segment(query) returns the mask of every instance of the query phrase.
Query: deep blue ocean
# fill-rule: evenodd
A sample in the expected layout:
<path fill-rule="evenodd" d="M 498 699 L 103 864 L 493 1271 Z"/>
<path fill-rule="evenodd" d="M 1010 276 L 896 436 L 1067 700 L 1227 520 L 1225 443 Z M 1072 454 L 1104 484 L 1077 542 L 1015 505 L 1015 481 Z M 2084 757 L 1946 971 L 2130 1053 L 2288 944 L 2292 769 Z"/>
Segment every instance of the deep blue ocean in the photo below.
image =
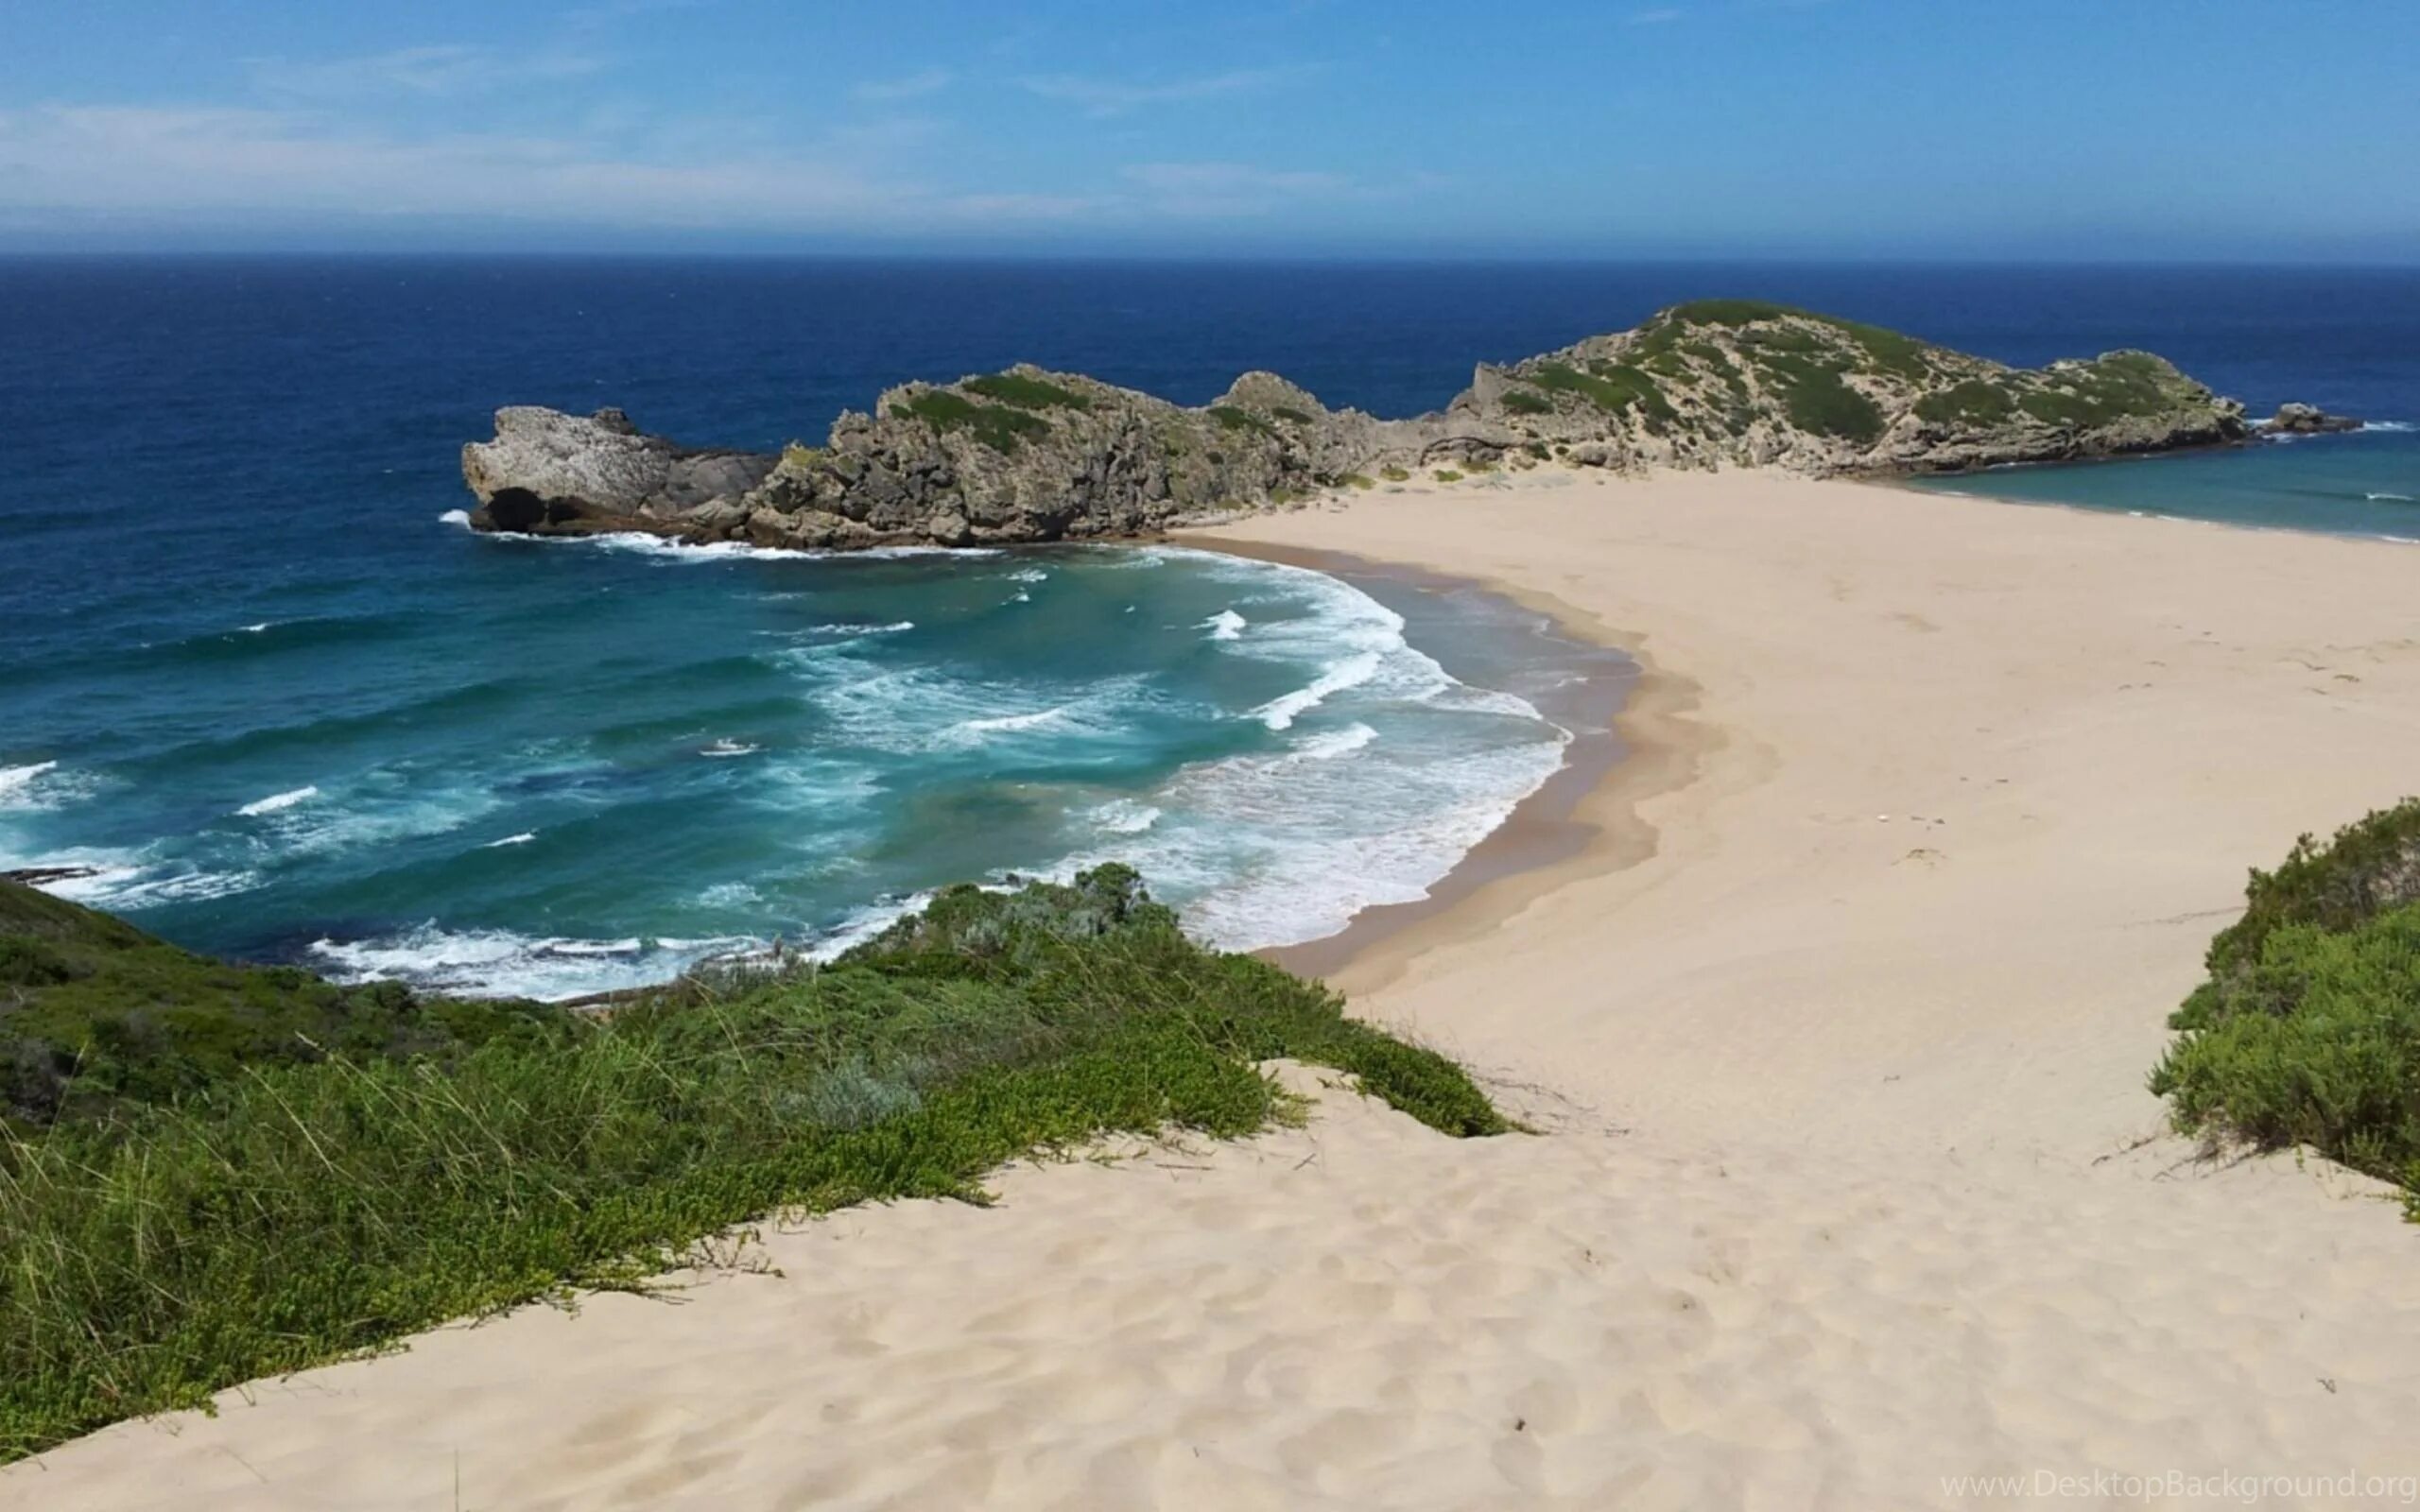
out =
<path fill-rule="evenodd" d="M 1495 601 L 1154 548 L 821 558 L 476 538 L 444 517 L 465 507 L 457 456 L 502 404 L 626 407 L 644 427 L 694 442 L 775 448 L 895 383 L 1039 361 L 1200 404 L 1247 368 L 1276 369 L 1334 403 L 1397 416 L 1443 405 L 1479 360 L 1515 359 L 1711 294 L 1773 298 L 1878 322 L 2017 364 L 2143 346 L 2263 412 L 2291 398 L 2379 421 L 2369 433 L 2159 461 L 1997 472 L 1947 486 L 2067 504 L 2397 537 L 2420 533 L 2420 271 L 1731 266 L 1234 266 L 680 261 L 0 260 L 0 867 L 89 867 L 60 888 L 197 948 L 466 988 L 564 995 L 659 977 L 693 959 L 773 939 L 829 947 L 941 883 L 1130 859 L 1212 939 L 1258 946 L 1331 932 L 1359 905 L 1415 898 L 1561 759 L 1553 696 L 1579 655 Z"/>

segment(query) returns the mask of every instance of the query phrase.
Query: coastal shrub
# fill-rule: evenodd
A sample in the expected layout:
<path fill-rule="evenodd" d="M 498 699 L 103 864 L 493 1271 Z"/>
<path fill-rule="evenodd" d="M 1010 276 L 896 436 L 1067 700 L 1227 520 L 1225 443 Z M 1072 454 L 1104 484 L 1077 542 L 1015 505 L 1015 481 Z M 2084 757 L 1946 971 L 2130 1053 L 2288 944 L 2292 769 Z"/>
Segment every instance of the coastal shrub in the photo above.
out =
<path fill-rule="evenodd" d="M 2245 914 L 2214 937 L 2205 960 L 2213 982 L 2238 975 L 2258 958 L 2268 934 L 2284 925 L 2305 924 L 2334 933 L 2350 930 L 2383 912 L 2420 901 L 2420 799 L 2409 799 L 2342 827 L 2325 845 L 2309 834 L 2302 835 L 2274 871 L 2252 870 L 2247 883 Z"/>
<path fill-rule="evenodd" d="M 1583 372 L 1561 363 L 1545 363 L 1529 375 L 1530 381 L 1545 389 L 1580 394 L 1609 413 L 1621 413 L 1638 405 L 1658 419 L 1670 419 L 1673 411 L 1652 376 L 1637 369 L 1611 363 L 1593 364 L 1591 371 Z"/>
<path fill-rule="evenodd" d="M 980 1202 L 983 1174 L 1026 1152 L 1068 1149 L 1109 1131 L 1244 1134 L 1284 1111 L 1284 1098 L 1254 1063 L 1287 1056 L 1351 1074 L 1369 1091 L 1448 1134 L 1495 1134 L 1507 1124 L 1452 1062 L 1344 1016 L 1335 995 L 1258 960 L 1195 946 L 1126 868 L 1107 866 L 1063 886 L 1036 884 L 1010 893 L 956 888 L 829 966 L 693 978 L 591 1016 L 556 1015 L 553 1039 L 498 1035 L 449 1056 L 361 1054 L 249 1064 L 112 1122 L 60 1121 L 39 1138 L 0 1140 L 0 1461 L 130 1416 L 205 1402 L 216 1389 L 380 1349 L 424 1327 L 585 1287 L 642 1287 L 699 1241 L 771 1211 L 818 1211 L 873 1198 L 943 1196 Z"/>
<path fill-rule="evenodd" d="M 1223 428 L 1233 431 L 1247 431 L 1272 438 L 1278 433 L 1268 422 L 1248 410 L 1234 405 L 1220 404 L 1211 406 L 1210 413 Z"/>
<path fill-rule="evenodd" d="M 2207 954 L 2208 975 L 2169 1022 L 2179 1036 L 2151 1075 L 2152 1090 L 2168 1098 L 2178 1128 L 2268 1148 L 2300 1144 L 2406 1188 L 2411 1215 L 2420 1219 L 2420 803 L 2409 800 L 2349 825 L 2324 846 L 2306 834 L 2276 870 L 2252 872 L 2243 917 L 2215 936 Z"/>
<path fill-rule="evenodd" d="M 1341 486 L 1348 487 L 1357 490 L 1368 490 L 1374 489 L 1376 485 L 1374 480 L 1366 474 L 1357 473 L 1345 473 L 1339 481 Z"/>
<path fill-rule="evenodd" d="M 1774 354 L 1766 358 L 1767 384 L 1777 390 L 1789 421 L 1801 429 L 1868 444 L 1878 438 L 1885 427 L 1881 413 L 1873 401 L 1846 384 L 1837 372 L 1814 361 Z"/>
<path fill-rule="evenodd" d="M 967 379 L 960 387 L 1003 404 L 1029 411 L 1058 407 L 1089 412 L 1093 400 L 1080 392 L 1032 376 L 1011 372 L 1002 372 Z"/>
<path fill-rule="evenodd" d="M 236 966 L 182 952 L 119 920 L 15 883 L 0 881 L 0 1125 L 37 1129 L 61 1120 L 109 1122 L 223 1082 L 249 1067 L 310 1062 L 336 1057 L 448 1058 L 497 1038 L 542 1045 L 558 1040 L 569 1020 L 561 1010 L 510 1002 L 464 1002 L 417 996 L 391 983 L 343 988 L 298 969 Z"/>
<path fill-rule="evenodd" d="M 793 439 L 784 445 L 781 455 L 782 465 L 792 470 L 808 468 L 824 459 L 829 455 L 825 448 L 813 447 Z"/>
<path fill-rule="evenodd" d="M 1034 414 L 1011 406 L 977 404 L 959 394 L 945 389 L 929 389 L 892 406 L 891 414 L 918 419 L 943 432 L 965 430 L 983 445 L 1004 454 L 1015 451 L 1025 437 L 1047 433 L 1048 421 Z"/>
<path fill-rule="evenodd" d="M 1463 472 L 1452 469 L 1439 469 L 1432 475 L 1436 483 L 1452 484 L 1462 480 L 1465 475 Z"/>
<path fill-rule="evenodd" d="M 1913 406 L 1918 417 L 1932 423 L 1996 423 L 2013 416 L 2016 405 L 2006 388 L 1997 383 L 1970 378 L 1945 388 L 1924 394 Z"/>
<path fill-rule="evenodd" d="M 1396 465 L 1388 465 L 1381 469 L 1381 475 L 1386 481 L 1399 483 L 1408 481 L 1411 475 L 1408 470 Z"/>
<path fill-rule="evenodd" d="M 1503 408 L 1513 414 L 1534 416 L 1553 413 L 1555 409 L 1553 403 L 1543 395 L 1526 388 L 1512 388 L 1504 392 L 1499 401 Z"/>
<path fill-rule="evenodd" d="M 1286 405 L 1271 406 L 1271 414 L 1281 420 L 1296 424 L 1310 424 L 1314 418 L 1309 412 L 1295 406 Z"/>
<path fill-rule="evenodd" d="M 1735 327 L 1779 319 L 1806 313 L 1771 301 L 1736 299 L 1713 299 L 1690 301 L 1675 306 L 1665 313 L 1667 320 L 1684 325 L 1710 325 Z"/>

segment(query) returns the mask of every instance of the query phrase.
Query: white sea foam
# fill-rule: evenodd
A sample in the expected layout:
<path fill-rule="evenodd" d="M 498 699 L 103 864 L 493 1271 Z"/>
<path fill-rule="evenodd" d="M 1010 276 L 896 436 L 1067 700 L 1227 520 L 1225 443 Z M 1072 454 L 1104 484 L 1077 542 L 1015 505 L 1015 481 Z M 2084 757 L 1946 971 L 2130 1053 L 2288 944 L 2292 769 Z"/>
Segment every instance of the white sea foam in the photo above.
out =
<path fill-rule="evenodd" d="M 273 815 L 292 808 L 320 797 L 320 790 L 315 785 L 306 785 L 302 787 L 275 794 L 245 804 L 236 811 L 239 816 L 252 817 Z"/>
<path fill-rule="evenodd" d="M 1089 811 L 1086 817 L 1096 830 L 1114 834 L 1138 834 L 1148 831 L 1161 818 L 1162 811 L 1156 807 L 1132 799 L 1120 799 L 1102 804 Z"/>
<path fill-rule="evenodd" d="M 77 902 L 119 912 L 134 912 L 169 902 L 204 901 L 251 890 L 263 882 L 258 873 L 243 868 L 219 871 L 186 861 L 159 858 L 153 847 L 136 850 L 78 849 L 57 851 L 22 861 L 11 858 L 10 867 L 72 868 L 88 871 L 87 875 L 59 879 L 43 885 L 43 890 Z"/>
<path fill-rule="evenodd" d="M 1036 584 L 1048 580 L 1051 575 L 1048 571 L 1038 568 L 1023 568 L 1007 574 L 1008 580 L 1032 584 Z"/>
<path fill-rule="evenodd" d="M 763 942 L 748 936 L 672 940 L 631 937 L 606 939 L 527 936 L 501 929 L 451 931 L 430 922 L 401 934 L 358 940 L 319 939 L 309 949 L 330 977 L 347 983 L 384 979 L 402 980 L 429 990 L 474 996 L 517 996 L 550 1001 L 659 983 L 706 960 L 744 956 L 764 950 Z"/>
<path fill-rule="evenodd" d="M 1371 651 L 1353 654 L 1328 667 L 1307 686 L 1274 698 L 1250 712 L 1270 730 L 1281 731 L 1290 729 L 1297 717 L 1320 706 L 1330 696 L 1365 684 L 1377 675 L 1382 662 L 1379 653 Z"/>
<path fill-rule="evenodd" d="M 480 849 L 496 849 L 519 846 L 533 842 L 537 837 L 536 832 L 524 832 L 485 843 Z"/>
<path fill-rule="evenodd" d="M 1369 724 L 1357 722 L 1341 730 L 1320 732 L 1302 742 L 1288 754 L 1290 758 L 1305 761 L 1328 761 L 1350 755 L 1374 744 L 1378 738 L 1378 732 Z"/>
<path fill-rule="evenodd" d="M 445 511 L 438 517 L 441 523 L 452 524 L 467 530 L 471 527 L 469 511 L 458 508 Z"/>
<path fill-rule="evenodd" d="M 1062 880 L 1085 868 L 1115 859 L 1136 867 L 1164 900 L 1178 903 L 1189 932 L 1221 948 L 1250 949 L 1296 943 L 1336 932 L 1365 907 L 1417 901 L 1560 766 L 1567 737 L 1557 731 L 1517 743 L 1484 746 L 1454 756 L 1386 755 L 1388 746 L 1369 725 L 1319 734 L 1285 754 L 1231 758 L 1189 766 L 1141 805 L 1159 811 L 1150 827 L 1127 833 L 1096 824 L 1092 843 L 1047 870 Z"/>
<path fill-rule="evenodd" d="M 988 735 L 1068 728 L 1072 724 L 1079 706 L 1071 703 L 1033 712 L 965 720 L 945 729 L 941 735 L 944 743 L 977 740 Z"/>
<path fill-rule="evenodd" d="M 38 792 L 38 786 L 49 786 L 42 781 L 59 769 L 56 760 L 10 767 L 0 767 L 0 810 L 26 809 L 48 806 Z"/>
<path fill-rule="evenodd" d="M 429 786 L 404 772 L 379 769 L 327 792 L 314 786 L 272 796 L 245 806 L 238 814 L 265 820 L 265 839 L 280 856 L 290 858 L 365 849 L 455 830 L 494 810 L 501 801 L 483 786 Z"/>
<path fill-rule="evenodd" d="M 2374 502 L 2415 502 L 2413 496 L 2400 493 L 2381 491 L 2371 491 L 2364 494 L 2366 500 Z"/>
<path fill-rule="evenodd" d="M 915 628 L 915 622 L 906 620 L 880 624 L 846 622 L 782 630 L 764 630 L 757 633 L 799 640 L 847 640 L 905 632 Z M 798 595 L 764 595 L 769 598 L 785 598 Z"/>
<path fill-rule="evenodd" d="M 1210 631 L 1209 640 L 1226 642 L 1239 639 L 1249 622 L 1233 609 L 1225 609 L 1197 627 Z"/>
<path fill-rule="evenodd" d="M 263 633 L 269 629 L 274 622 L 260 622 L 240 627 L 240 633 L 252 634 L 258 634 Z"/>
<path fill-rule="evenodd" d="M 2410 433 L 2420 427 L 2411 421 L 2374 421 L 2363 423 L 2361 430 L 2392 434 Z"/>
<path fill-rule="evenodd" d="M 759 745 L 724 738 L 717 740 L 700 750 L 699 755 L 711 758 L 731 758 L 753 754 L 763 749 Z"/>
<path fill-rule="evenodd" d="M 762 896 L 755 887 L 744 883 L 725 882 L 707 886 L 695 895 L 694 902 L 700 906 L 723 909 L 741 909 L 752 907 L 763 902 Z"/>

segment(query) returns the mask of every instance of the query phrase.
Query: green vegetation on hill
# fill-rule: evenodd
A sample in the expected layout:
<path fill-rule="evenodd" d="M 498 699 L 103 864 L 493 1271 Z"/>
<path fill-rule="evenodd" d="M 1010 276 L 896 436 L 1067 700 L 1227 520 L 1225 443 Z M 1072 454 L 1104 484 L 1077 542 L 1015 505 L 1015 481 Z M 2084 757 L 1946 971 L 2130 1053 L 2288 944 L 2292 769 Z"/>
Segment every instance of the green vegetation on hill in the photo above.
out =
<path fill-rule="evenodd" d="M 2300 1144 L 2405 1188 L 2410 1214 L 2420 1221 L 2420 800 L 2409 800 L 2347 826 L 2324 847 L 2306 834 L 2276 871 L 2252 873 L 2244 917 L 2212 939 L 2205 979 L 2169 1021 L 2180 1035 L 2150 1076 L 2152 1091 L 2169 1098 L 2177 1127 L 2270 1149 Z"/>
<path fill-rule="evenodd" d="M 1062 408 L 1088 411 L 1094 406 L 1089 397 L 1073 389 L 1030 376 L 1012 372 L 1003 372 L 968 379 L 960 387 L 970 391 L 1018 408 L 1032 410 Z"/>
<path fill-rule="evenodd" d="M 1655 420 L 1670 420 L 1674 411 L 1651 375 L 1634 367 L 1603 362 L 1592 363 L 1585 372 L 1562 362 L 1546 362 L 1525 375 L 1540 388 L 1581 395 L 1607 412 L 1618 414 L 1638 406 Z"/>
<path fill-rule="evenodd" d="M 1245 408 L 1230 404 L 1219 404 L 1211 406 L 1210 412 L 1222 428 L 1232 431 L 1246 431 L 1272 438 L 1278 433 L 1268 422 Z"/>
<path fill-rule="evenodd" d="M 1047 433 L 1050 422 L 1035 414 L 1010 404 L 978 404 L 949 389 L 929 389 L 891 405 L 891 414 L 919 419 L 942 431 L 966 430 L 987 448 L 1006 454 L 1015 451 L 1025 438 Z"/>
<path fill-rule="evenodd" d="M 342 988 L 299 969 L 235 966 L 191 954 L 114 919 L 12 883 L 0 883 L 0 1127 L 28 1131 L 59 1122 L 107 1122 L 219 1085 L 251 1069 L 348 1058 L 407 1057 L 441 1065 L 493 1040 L 535 1047 L 560 1042 L 569 1020 L 562 1011 L 516 1003 L 464 1002 L 419 997 L 391 983 Z"/>
<path fill-rule="evenodd" d="M 1447 1059 L 1344 1017 L 1336 996 L 1259 961 L 1195 947 L 1124 868 L 1007 894 L 958 888 L 830 967 L 694 977 L 596 1018 L 495 1005 L 506 1031 L 445 1040 L 425 1050 L 383 1027 L 333 1050 L 356 1015 L 441 1015 L 442 1006 L 314 989 L 298 974 L 211 966 L 98 916 L 7 889 L 8 1012 L 73 1017 L 57 992 L 111 979 L 138 984 L 163 1005 L 241 1022 L 237 1051 L 199 1061 L 157 1103 L 120 1102 L 112 1119 L 61 1119 L 35 1137 L 0 1139 L 0 1462 L 128 1416 L 200 1403 L 227 1385 L 386 1347 L 418 1329 L 585 1286 L 639 1287 L 700 1240 L 775 1210 L 821 1211 L 872 1198 L 942 1195 L 980 1202 L 982 1175 L 1027 1151 L 1066 1149 L 1111 1131 L 1244 1134 L 1286 1114 L 1287 1101 L 1253 1063 L 1290 1057 L 1354 1074 L 1367 1091 L 1451 1135 L 1495 1134 L 1507 1125 L 1478 1088 Z M 306 1052 L 281 1054 L 283 1013 L 314 1026 Z"/>

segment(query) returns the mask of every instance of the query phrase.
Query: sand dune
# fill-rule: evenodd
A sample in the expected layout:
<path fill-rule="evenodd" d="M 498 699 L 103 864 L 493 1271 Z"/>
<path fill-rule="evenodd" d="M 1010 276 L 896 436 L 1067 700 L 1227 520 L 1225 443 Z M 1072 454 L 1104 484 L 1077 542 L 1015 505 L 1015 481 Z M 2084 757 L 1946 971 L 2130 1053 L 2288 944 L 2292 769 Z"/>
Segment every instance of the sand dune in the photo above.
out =
<path fill-rule="evenodd" d="M 1342 550 L 1485 576 L 1638 651 L 1651 669 L 1624 730 L 1638 751 L 1587 804 L 1599 842 L 1371 944 L 1340 976 L 1364 1012 L 1418 1029 L 1492 1074 L 1543 1133 L 1456 1143 L 1343 1091 L 1325 1091 L 1308 1126 L 1233 1146 L 1008 1172 L 994 1210 L 904 1203 L 769 1233 L 751 1254 L 782 1273 L 705 1278 L 669 1301 L 610 1297 L 427 1336 L 406 1352 L 230 1394 L 223 1414 L 122 1425 L 0 1474 L 0 1507 L 1878 1507 L 2011 1503 L 2047 1488 L 2083 1504 L 2245 1504 L 2240 1478 L 2196 1499 L 2055 1476 L 2331 1477 L 2271 1491 L 2258 1504 L 2345 1504 L 2343 1478 L 2420 1476 L 2420 1237 L 2369 1184 L 2283 1158 L 2213 1164 L 2168 1136 L 2141 1080 L 2248 865 L 2414 787 L 2420 730 L 2419 549 L 1740 476 L 1612 484 L 1540 473 L 1495 488 L 1395 491 L 1222 531 L 1248 549 Z M 2420 1503 L 2420 1482 L 2388 1483 L 2374 1504 Z M 2019 1476 L 1995 1492 L 1952 1478 Z"/>

